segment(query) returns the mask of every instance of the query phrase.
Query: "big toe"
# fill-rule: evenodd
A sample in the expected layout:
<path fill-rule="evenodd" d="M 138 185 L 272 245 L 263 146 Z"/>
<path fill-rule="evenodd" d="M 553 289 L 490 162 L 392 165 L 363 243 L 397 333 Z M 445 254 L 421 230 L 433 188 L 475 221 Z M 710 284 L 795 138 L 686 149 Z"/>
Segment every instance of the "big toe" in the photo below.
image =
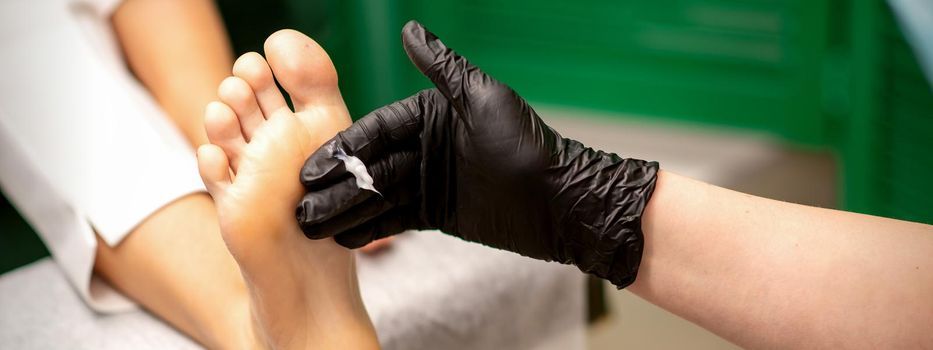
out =
<path fill-rule="evenodd" d="M 331 60 L 323 48 L 311 38 L 297 31 L 288 29 L 275 32 L 265 42 L 264 48 L 267 60 L 278 81 L 289 94 L 297 112 L 323 105 L 345 107 L 338 88 L 336 70 Z"/>

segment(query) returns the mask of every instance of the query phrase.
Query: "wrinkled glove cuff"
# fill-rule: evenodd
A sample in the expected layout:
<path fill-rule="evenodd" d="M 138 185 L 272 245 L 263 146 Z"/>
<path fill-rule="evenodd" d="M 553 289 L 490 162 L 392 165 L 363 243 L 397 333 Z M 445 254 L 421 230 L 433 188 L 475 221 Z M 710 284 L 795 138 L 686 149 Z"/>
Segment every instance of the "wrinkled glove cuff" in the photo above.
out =
<path fill-rule="evenodd" d="M 633 159 L 626 159 L 632 164 L 625 167 L 629 175 L 641 179 L 636 183 L 631 183 L 616 187 L 616 198 L 624 198 L 618 205 L 622 208 L 628 208 L 625 214 L 618 215 L 607 227 L 603 235 L 603 239 L 617 243 L 610 259 L 602 264 L 609 267 L 601 277 L 611 282 L 619 289 L 625 288 L 634 282 L 641 262 L 644 244 L 644 237 L 642 229 L 642 217 L 656 185 L 659 163 Z"/>
<path fill-rule="evenodd" d="M 564 247 L 562 256 L 555 260 L 575 264 L 581 271 L 608 280 L 621 290 L 634 282 L 640 265 L 644 244 L 642 225 L 642 216 L 655 188 L 659 166 L 657 162 L 634 159 L 624 159 L 614 154 L 594 150 L 574 141 L 566 140 L 567 169 L 577 169 L 567 183 L 576 184 L 562 191 L 561 202 L 566 203 L 563 210 L 569 210 L 565 218 L 561 240 Z"/>
<path fill-rule="evenodd" d="M 600 232 L 595 232 L 598 244 L 601 248 L 597 250 L 600 254 L 584 258 L 585 262 L 593 262 L 587 266 L 579 265 L 580 269 L 607 280 L 620 289 L 627 287 L 635 281 L 645 244 L 645 238 L 641 228 L 642 217 L 657 183 L 659 162 L 650 162 L 637 159 L 624 159 L 622 168 L 623 177 L 630 182 L 621 181 L 613 186 L 611 195 L 612 203 L 606 218 L 605 229 Z"/>

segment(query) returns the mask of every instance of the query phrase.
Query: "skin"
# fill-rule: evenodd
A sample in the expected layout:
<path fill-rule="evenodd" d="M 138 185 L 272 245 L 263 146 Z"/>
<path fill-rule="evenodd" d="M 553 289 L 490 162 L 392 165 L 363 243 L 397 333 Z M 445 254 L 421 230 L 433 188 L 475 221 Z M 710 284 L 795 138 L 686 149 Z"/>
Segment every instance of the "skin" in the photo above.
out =
<path fill-rule="evenodd" d="M 207 142 L 203 124 L 204 106 L 209 102 L 217 99 L 217 85 L 230 74 L 229 70 L 233 61 L 232 51 L 223 23 L 213 2 L 209 0 L 126 0 L 118 7 L 112 18 L 113 27 L 122 47 L 126 61 L 133 72 L 165 111 L 168 116 L 180 129 L 194 147 Z M 165 18 L 171 18 L 172 25 L 165 25 Z"/>
<path fill-rule="evenodd" d="M 299 338 L 303 341 L 284 344 L 272 342 L 257 316 L 257 310 L 251 300 L 256 291 L 248 288 L 244 275 L 229 251 L 221 233 L 217 207 L 209 194 L 200 193 L 187 196 L 166 205 L 142 222 L 117 247 L 110 247 L 99 238 L 94 272 L 147 309 L 209 348 L 259 348 L 277 344 L 295 348 L 314 343 L 321 332 L 308 332 Z M 204 127 L 204 106 L 219 98 L 232 106 L 243 102 L 243 96 L 253 98 L 246 78 L 229 78 L 232 59 L 228 41 L 216 9 L 210 0 L 126 0 L 113 14 L 112 23 L 128 64 L 136 76 L 156 99 L 194 147 L 209 142 Z M 330 322 L 328 326 L 353 330 L 346 333 L 332 333 L 350 339 L 359 339 L 361 347 L 369 347 L 376 341 L 367 317 L 360 317 L 360 311 L 349 312 L 348 304 L 363 310 L 355 287 L 355 272 L 347 266 L 339 276 L 349 284 L 345 295 L 331 295 L 330 300 L 344 300 L 345 311 L 306 309 L 312 317 L 319 311 L 347 316 L 321 320 Z M 320 135 L 308 135 L 309 139 L 330 138 L 336 127 L 350 123 L 345 108 L 333 120 L 321 118 Z M 280 55 L 282 63 L 294 65 L 289 73 L 296 77 L 319 72 L 300 67 L 307 62 Z M 251 72 L 239 64 L 232 69 L 235 77 Z M 314 283 L 328 286 L 328 279 L 319 273 Z M 173 18 L 173 26 L 164 26 L 162 18 Z M 331 67 L 326 73 L 332 75 L 336 85 L 336 75 Z M 295 89 L 309 87 L 293 83 Z"/>
<path fill-rule="evenodd" d="M 257 340 L 251 323 L 247 289 L 234 260 L 226 249 L 220 234 L 216 210 L 209 195 L 198 192 L 168 204 L 141 223 L 118 245 L 112 248 L 98 238 L 95 272 L 129 297 L 199 342 L 211 348 L 251 348 Z M 112 18 L 113 27 L 123 49 L 128 65 L 164 109 L 167 115 L 182 131 L 193 146 L 208 142 L 202 120 L 203 106 L 217 98 L 217 85 L 228 75 L 232 60 L 229 45 L 213 2 L 202 0 L 127 0 L 117 8 Z M 163 26 L 159 18 L 174 18 L 172 26 Z"/>
<path fill-rule="evenodd" d="M 656 189 L 644 215 L 645 250 L 638 278 L 628 290 L 745 348 L 933 348 L 933 258 L 933 226 L 776 201 L 728 190 L 662 171 Z"/>
<path fill-rule="evenodd" d="M 292 212 L 305 192 L 296 175 L 308 156 L 330 138 L 351 124 L 349 114 L 340 95 L 333 65 L 324 50 L 309 38 L 295 31 L 283 30 L 270 36 L 265 46 L 268 63 L 260 55 L 252 53 L 241 56 L 234 65 L 235 76 L 223 81 L 221 89 L 239 89 L 231 99 L 209 105 L 205 117 L 205 124 L 211 144 L 201 146 L 198 151 L 199 167 L 203 179 L 216 204 L 223 238 L 240 267 L 250 292 L 250 303 L 261 340 L 275 348 L 340 348 L 357 349 L 378 348 L 375 334 L 359 294 L 353 254 L 330 239 L 309 241 L 302 233 Z M 273 72 L 281 85 L 290 95 L 296 110 L 289 110 L 273 79 Z"/>

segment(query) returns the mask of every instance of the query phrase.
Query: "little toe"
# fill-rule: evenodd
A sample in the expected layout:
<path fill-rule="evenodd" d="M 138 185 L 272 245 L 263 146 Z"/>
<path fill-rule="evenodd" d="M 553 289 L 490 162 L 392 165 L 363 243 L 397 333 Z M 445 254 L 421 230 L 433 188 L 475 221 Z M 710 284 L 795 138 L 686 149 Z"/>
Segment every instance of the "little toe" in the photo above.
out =
<path fill-rule="evenodd" d="M 239 121 L 245 140 L 249 141 L 256 130 L 265 119 L 254 94 L 249 84 L 242 79 L 237 77 L 228 77 L 222 81 L 218 89 L 218 95 L 221 101 L 234 111 Z"/>
<path fill-rule="evenodd" d="M 231 183 L 228 160 L 224 152 L 219 146 L 212 144 L 204 144 L 198 148 L 197 155 L 199 172 L 203 182 L 211 196 L 216 199 L 222 196 L 226 189 Z"/>
<path fill-rule="evenodd" d="M 275 32 L 265 41 L 264 48 L 269 64 L 278 81 L 290 96 L 297 112 L 323 104 L 345 108 L 338 86 L 337 74 L 334 65 L 326 52 L 316 41 L 297 31 L 288 29 Z"/>
<path fill-rule="evenodd" d="M 255 52 L 250 52 L 239 57 L 234 64 L 233 69 L 233 74 L 247 82 L 254 92 L 259 105 L 266 118 L 279 111 L 288 108 L 284 98 L 276 85 L 271 69 L 265 59 L 259 54 Z"/>
<path fill-rule="evenodd" d="M 230 166 L 235 172 L 237 168 L 241 152 L 246 143 L 237 116 L 231 108 L 225 104 L 220 102 L 210 102 L 206 108 L 204 124 L 209 139 L 211 143 L 220 147 L 226 154 L 230 161 Z"/>

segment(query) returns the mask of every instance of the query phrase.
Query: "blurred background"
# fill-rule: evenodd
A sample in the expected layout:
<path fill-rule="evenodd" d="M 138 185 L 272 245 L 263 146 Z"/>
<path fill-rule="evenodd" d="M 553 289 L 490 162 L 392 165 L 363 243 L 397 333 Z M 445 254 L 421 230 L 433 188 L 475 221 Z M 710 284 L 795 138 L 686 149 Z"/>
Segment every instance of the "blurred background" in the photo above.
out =
<path fill-rule="evenodd" d="M 341 90 L 353 117 L 431 86 L 409 63 L 400 45 L 399 30 L 408 19 L 418 19 L 465 57 L 524 96 L 548 122 L 563 135 L 621 155 L 661 161 L 662 167 L 729 188 L 778 199 L 933 224 L 933 92 L 924 72 L 919 41 L 933 42 L 933 33 L 921 39 L 901 15 L 910 1 L 858 0 L 699 0 L 613 1 L 375 0 L 269 0 L 265 1 L 221 0 L 219 4 L 237 53 L 262 50 L 262 41 L 273 31 L 291 26 L 318 40 L 331 55 L 339 71 Z M 595 281 L 589 281 L 589 348 L 731 348 L 725 341 L 640 300 Z M 5 199 L 0 205 L 0 273 L 49 255 L 40 241 Z"/>

